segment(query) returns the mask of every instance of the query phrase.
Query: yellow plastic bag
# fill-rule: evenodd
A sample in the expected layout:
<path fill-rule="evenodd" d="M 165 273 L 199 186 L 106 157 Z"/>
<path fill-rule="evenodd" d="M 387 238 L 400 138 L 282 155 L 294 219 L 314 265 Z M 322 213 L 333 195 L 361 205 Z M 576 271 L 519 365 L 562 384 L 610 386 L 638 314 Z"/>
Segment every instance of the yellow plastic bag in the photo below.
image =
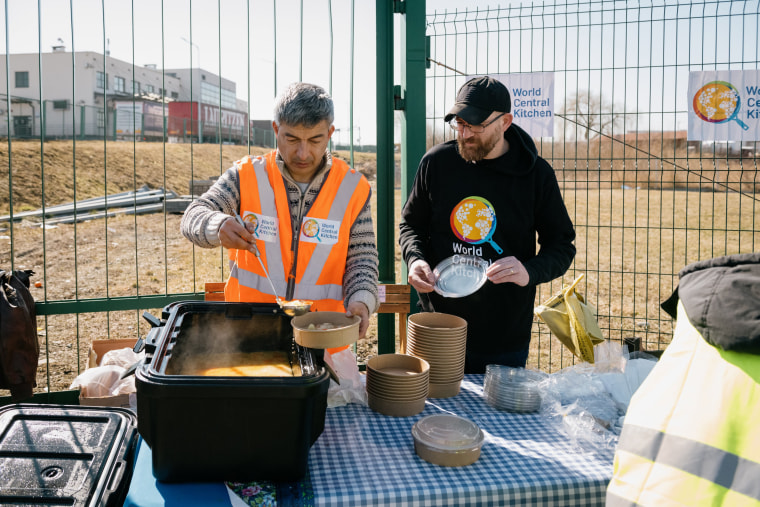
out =
<path fill-rule="evenodd" d="M 578 294 L 575 289 L 576 285 L 581 281 L 584 275 L 580 274 L 570 286 L 564 285 L 562 290 L 534 309 L 534 313 L 547 325 L 555 336 L 575 355 L 579 358 L 590 363 L 594 364 L 594 346 L 604 341 L 602 334 L 597 322 L 596 309 L 586 303 L 582 295 Z"/>

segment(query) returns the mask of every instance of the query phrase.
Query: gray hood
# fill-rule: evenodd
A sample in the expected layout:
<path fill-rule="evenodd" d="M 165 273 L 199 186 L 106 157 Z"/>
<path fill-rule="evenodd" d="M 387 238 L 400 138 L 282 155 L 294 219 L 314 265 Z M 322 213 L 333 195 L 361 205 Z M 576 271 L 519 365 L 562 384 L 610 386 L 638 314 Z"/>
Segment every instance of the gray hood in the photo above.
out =
<path fill-rule="evenodd" d="M 673 295 L 662 304 L 662 308 L 675 318 L 675 308 L 680 298 L 690 322 L 701 334 L 706 341 L 721 349 L 760 355 L 760 253 L 754 253 L 720 257 L 691 264 L 683 268 L 679 273 L 679 284 Z"/>

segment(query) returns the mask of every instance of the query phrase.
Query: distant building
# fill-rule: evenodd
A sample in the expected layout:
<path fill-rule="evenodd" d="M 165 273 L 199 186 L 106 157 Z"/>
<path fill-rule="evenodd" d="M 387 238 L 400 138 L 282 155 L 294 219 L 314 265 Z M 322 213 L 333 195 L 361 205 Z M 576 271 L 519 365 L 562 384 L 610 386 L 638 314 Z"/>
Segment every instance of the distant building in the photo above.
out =
<path fill-rule="evenodd" d="M 693 141 L 687 140 L 687 130 L 678 130 L 676 131 L 633 131 L 613 136 L 616 140 L 640 147 L 644 144 L 654 142 L 661 143 L 663 147 L 672 146 L 676 149 L 686 147 L 691 154 L 699 152 L 711 156 L 731 156 L 747 158 L 755 157 L 760 151 L 758 142 L 726 141 Z"/>
<path fill-rule="evenodd" d="M 196 140 L 204 138 L 200 132 L 209 131 L 214 143 L 220 138 L 226 142 L 246 142 L 249 128 L 246 101 L 237 99 L 235 83 L 203 69 L 158 69 L 155 64 L 137 65 L 95 52 L 67 52 L 63 46 L 54 46 L 50 53 L 11 54 L 8 64 L 10 79 L 6 79 L 6 55 L 0 55 L 0 136 L 8 136 L 8 104 L 10 95 L 11 123 L 11 136 L 25 138 L 108 138 L 131 137 L 137 134 L 139 138 L 165 138 L 170 104 L 181 102 L 201 104 L 183 108 L 192 114 L 188 130 Z M 6 83 L 10 83 L 10 90 L 4 90 Z"/>
<path fill-rule="evenodd" d="M 633 144 L 638 143 L 642 143 L 656 141 L 666 143 L 673 143 L 676 148 L 687 146 L 687 130 L 677 130 L 675 131 L 630 131 L 623 134 L 618 134 L 612 137 L 618 140 Z"/>

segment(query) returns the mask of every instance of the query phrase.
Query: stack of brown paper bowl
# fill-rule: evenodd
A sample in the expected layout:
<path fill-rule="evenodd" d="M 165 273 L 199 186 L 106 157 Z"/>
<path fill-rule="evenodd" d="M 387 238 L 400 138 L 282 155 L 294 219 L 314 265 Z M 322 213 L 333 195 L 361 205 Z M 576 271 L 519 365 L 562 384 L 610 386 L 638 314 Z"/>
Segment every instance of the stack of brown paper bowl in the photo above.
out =
<path fill-rule="evenodd" d="M 448 314 L 436 312 L 427 312 L 409 315 L 408 323 L 407 354 L 423 359 L 429 363 L 430 367 L 429 380 L 430 384 L 428 396 L 432 398 L 444 398 L 457 395 L 464 375 L 467 327 L 467 322 L 462 318 Z"/>
<path fill-rule="evenodd" d="M 369 406 L 372 410 L 386 415 L 398 417 L 405 417 L 417 414 L 424 410 L 426 399 L 428 395 L 429 365 L 425 360 L 405 354 L 382 354 L 368 359 L 366 367 L 366 385 Z"/>

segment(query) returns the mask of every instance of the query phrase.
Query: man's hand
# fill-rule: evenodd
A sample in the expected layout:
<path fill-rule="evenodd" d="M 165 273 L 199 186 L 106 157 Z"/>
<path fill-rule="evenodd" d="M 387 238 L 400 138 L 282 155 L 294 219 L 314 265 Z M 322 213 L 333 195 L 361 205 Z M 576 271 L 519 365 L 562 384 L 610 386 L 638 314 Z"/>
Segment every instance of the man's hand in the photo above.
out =
<path fill-rule="evenodd" d="M 247 250 L 256 255 L 255 238 L 249 228 L 253 229 L 253 224 L 244 221 L 246 227 L 241 226 L 234 217 L 228 217 L 221 225 L 219 231 L 219 237 L 222 246 L 228 249 L 236 249 Z"/>
<path fill-rule="evenodd" d="M 510 256 L 499 259 L 491 264 L 486 271 L 486 275 L 491 282 L 496 284 L 508 282 L 514 283 L 520 286 L 526 286 L 530 280 L 528 272 L 520 261 L 515 256 Z"/>
<path fill-rule="evenodd" d="M 364 338 L 369 325 L 369 311 L 367 307 L 364 303 L 355 301 L 350 303 L 347 307 L 346 312 L 346 316 L 358 315 L 361 319 L 359 330 L 359 337 Z"/>
<path fill-rule="evenodd" d="M 415 259 L 409 267 L 408 278 L 408 283 L 420 293 L 428 293 L 434 291 L 435 277 L 428 263 L 421 259 Z"/>

